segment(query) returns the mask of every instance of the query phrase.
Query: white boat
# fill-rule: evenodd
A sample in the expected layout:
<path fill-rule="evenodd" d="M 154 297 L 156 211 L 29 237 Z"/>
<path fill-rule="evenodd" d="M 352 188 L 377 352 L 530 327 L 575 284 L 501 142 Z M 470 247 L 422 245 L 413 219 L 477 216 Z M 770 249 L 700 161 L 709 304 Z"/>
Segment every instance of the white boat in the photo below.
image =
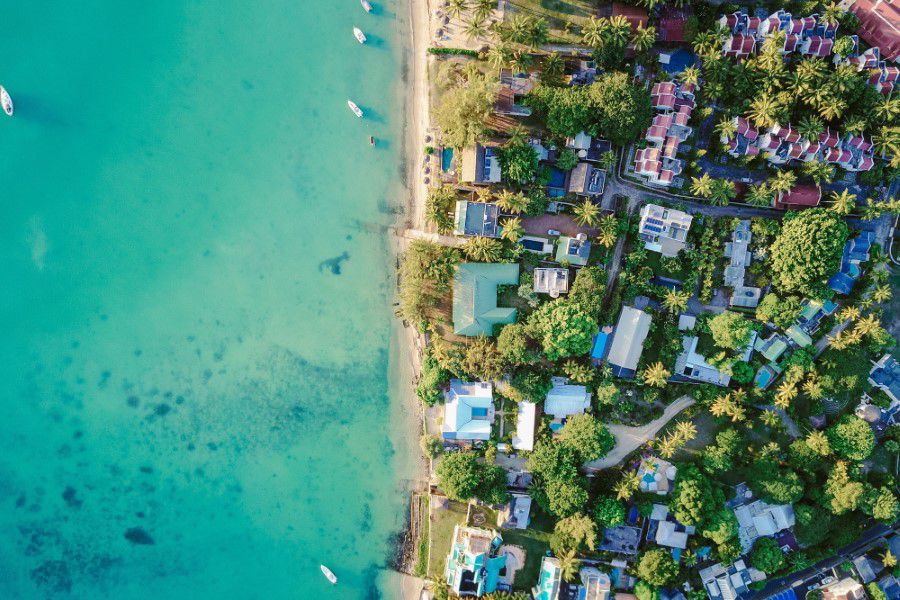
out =
<path fill-rule="evenodd" d="M 372 5 L 366 0 L 361 0 L 361 4 L 365 11 L 367 12 L 371 12 L 372 10 Z"/>
<path fill-rule="evenodd" d="M 14 112 L 14 106 L 12 100 L 10 96 L 4 87 L 0 84 L 0 105 L 8 116 L 13 116 Z"/>
<path fill-rule="evenodd" d="M 352 100 L 348 100 L 347 103 L 352 112 L 358 117 L 361 118 L 363 117 L 363 112 Z"/>
<path fill-rule="evenodd" d="M 320 568 L 324 576 L 333 584 L 337 584 L 337 578 L 333 572 L 329 568 L 324 565 L 320 565 Z"/>
<path fill-rule="evenodd" d="M 359 42 L 359 43 L 364 44 L 367 40 L 366 36 L 365 35 L 362 31 L 362 30 L 354 26 L 353 31 L 354 35 Z"/>

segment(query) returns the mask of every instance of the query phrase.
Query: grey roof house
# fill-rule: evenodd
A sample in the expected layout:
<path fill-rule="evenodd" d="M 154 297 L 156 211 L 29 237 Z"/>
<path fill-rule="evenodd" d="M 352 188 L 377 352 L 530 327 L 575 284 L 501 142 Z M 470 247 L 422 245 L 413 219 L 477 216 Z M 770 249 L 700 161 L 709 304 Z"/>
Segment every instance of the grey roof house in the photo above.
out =
<path fill-rule="evenodd" d="M 636 374 L 638 363 L 643 350 L 643 344 L 649 332 L 651 321 L 650 315 L 633 307 L 624 306 L 613 334 L 614 335 L 607 359 L 615 376 L 625 378 L 633 378 Z"/>
<path fill-rule="evenodd" d="M 461 157 L 462 163 L 459 178 L 461 183 L 486 184 L 499 183 L 501 179 L 501 167 L 497 153 L 493 147 L 487 147 L 480 144 L 475 144 L 464 149 Z"/>
<path fill-rule="evenodd" d="M 730 375 L 707 363 L 705 358 L 696 351 L 699 340 L 698 336 L 685 336 L 682 341 L 683 351 L 676 359 L 673 380 L 688 381 L 703 383 L 708 383 L 720 386 L 727 387 L 730 381 Z"/>
<path fill-rule="evenodd" d="M 730 302 L 734 306 L 753 308 L 758 305 L 762 293 L 759 287 L 744 286 L 746 270 L 752 260 L 752 254 L 749 249 L 752 238 L 750 220 L 740 220 L 733 233 L 731 242 L 726 243 L 724 254 L 730 260 L 724 274 L 724 285 L 734 289 Z"/>
<path fill-rule="evenodd" d="M 461 200 L 456 202 L 454 234 L 459 235 L 482 236 L 498 238 L 498 220 L 499 210 L 496 204 Z"/>
<path fill-rule="evenodd" d="M 602 195 L 605 187 L 606 176 L 606 172 L 587 162 L 581 162 L 573 169 L 569 180 L 568 191 L 577 195 L 592 197 Z"/>
<path fill-rule="evenodd" d="M 534 283 L 533 288 L 535 293 L 546 293 L 555 298 L 569 290 L 569 270 L 566 268 L 535 268 L 533 272 Z"/>
<path fill-rule="evenodd" d="M 693 217 L 682 211 L 666 208 L 653 204 L 647 204 L 642 207 L 640 214 L 639 234 L 648 250 L 658 252 L 667 257 L 673 257 L 685 248 L 688 233 Z"/>
<path fill-rule="evenodd" d="M 590 254 L 591 244 L 585 234 L 579 233 L 574 237 L 562 236 L 559 238 L 558 245 L 555 257 L 556 261 L 562 263 L 564 262 L 570 265 L 577 266 L 585 266 L 588 262 Z"/>

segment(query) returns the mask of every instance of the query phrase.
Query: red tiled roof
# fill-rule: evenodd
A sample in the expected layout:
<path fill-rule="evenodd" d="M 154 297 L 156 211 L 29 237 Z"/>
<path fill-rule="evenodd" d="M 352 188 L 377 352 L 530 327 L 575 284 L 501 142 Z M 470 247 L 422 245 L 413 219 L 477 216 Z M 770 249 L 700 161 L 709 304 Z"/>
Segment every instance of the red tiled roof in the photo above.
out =
<path fill-rule="evenodd" d="M 660 20 L 657 28 L 658 32 L 658 40 L 664 42 L 685 42 L 685 26 L 688 20 L 684 17 L 676 18 L 669 18 L 664 18 Z"/>
<path fill-rule="evenodd" d="M 632 26 L 632 30 L 642 27 L 646 27 L 648 20 L 648 13 L 644 9 L 634 6 L 616 2 L 612 2 L 612 16 L 624 16 Z"/>
<path fill-rule="evenodd" d="M 750 156 L 757 156 L 760 152 L 760 148 L 755 145 L 750 144 L 752 145 L 748 145 L 746 154 Z"/>
<path fill-rule="evenodd" d="M 821 146 L 821 144 L 817 141 L 812 141 L 805 152 L 808 155 L 813 155 L 817 154 Z"/>
<path fill-rule="evenodd" d="M 802 144 L 796 143 L 792 143 L 788 150 L 788 157 L 794 159 L 798 159 L 803 153 L 803 149 Z"/>
<path fill-rule="evenodd" d="M 892 82 L 897 81 L 900 77 L 900 67 L 894 66 L 889 66 L 883 65 L 881 71 L 881 79 L 886 82 Z"/>
<path fill-rule="evenodd" d="M 676 98 L 674 95 L 662 94 L 653 97 L 653 106 L 657 109 L 674 108 L 676 102 Z"/>
<path fill-rule="evenodd" d="M 784 50 L 788 52 L 793 52 L 797 48 L 800 38 L 798 35 L 789 35 L 785 37 Z"/>
<path fill-rule="evenodd" d="M 660 173 L 658 178 L 660 182 L 667 183 L 671 183 L 674 177 L 674 172 L 670 170 L 664 170 Z"/>
<path fill-rule="evenodd" d="M 690 110 L 683 110 L 688 107 L 683 107 L 679 112 L 674 114 L 674 122 L 676 125 L 687 126 L 690 116 Z"/>
<path fill-rule="evenodd" d="M 839 139 L 837 133 L 829 131 L 831 129 L 825 129 L 827 130 L 819 135 L 819 141 L 826 146 L 830 148 L 833 148 L 838 145 Z"/>
<path fill-rule="evenodd" d="M 861 24 L 858 32 L 861 37 L 871 45 L 880 47 L 881 55 L 888 59 L 896 61 L 900 56 L 900 4 L 895 0 L 856 0 L 850 10 L 859 17 Z"/>
<path fill-rule="evenodd" d="M 670 81 L 668 82 L 661 82 L 654 85 L 651 91 L 651 95 L 655 96 L 664 94 L 667 95 L 671 95 L 675 93 L 676 88 L 676 84 Z"/>
<path fill-rule="evenodd" d="M 862 157 L 858 169 L 864 171 L 871 169 L 874 164 L 874 159 L 870 156 L 867 155 Z"/>
<path fill-rule="evenodd" d="M 662 126 L 652 126 L 647 130 L 645 138 L 649 140 L 661 140 L 665 138 L 669 128 Z"/>
<path fill-rule="evenodd" d="M 819 204 L 821 197 L 821 189 L 817 186 L 800 184 L 791 189 L 787 194 L 780 194 L 776 197 L 775 208 L 782 209 L 798 207 L 814 207 Z"/>

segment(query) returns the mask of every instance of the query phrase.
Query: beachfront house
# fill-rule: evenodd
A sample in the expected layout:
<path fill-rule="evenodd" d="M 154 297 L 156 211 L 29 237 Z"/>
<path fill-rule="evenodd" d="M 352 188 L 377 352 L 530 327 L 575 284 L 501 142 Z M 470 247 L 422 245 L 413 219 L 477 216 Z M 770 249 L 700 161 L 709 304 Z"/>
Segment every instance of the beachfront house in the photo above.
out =
<path fill-rule="evenodd" d="M 501 573 L 506 567 L 506 555 L 498 555 L 497 552 L 502 543 L 502 539 L 496 532 L 485 529 L 456 525 L 451 550 L 447 560 L 445 571 L 445 581 L 452 592 L 459 596 L 470 596 L 479 597 L 497 590 Z"/>
<path fill-rule="evenodd" d="M 606 359 L 610 365 L 615 376 L 623 378 L 634 378 L 636 374 L 638 363 L 643 350 L 643 344 L 649 332 L 651 321 L 650 315 L 633 307 L 624 306 L 613 334 L 613 339 Z"/>
<path fill-rule="evenodd" d="M 568 191 L 577 195 L 589 197 L 596 197 L 602 195 L 605 187 L 606 175 L 605 171 L 587 162 L 581 162 L 572 170 L 569 181 Z"/>
<path fill-rule="evenodd" d="M 591 246 L 590 242 L 585 234 L 579 233 L 575 237 L 563 236 L 559 238 L 555 257 L 556 261 L 564 265 L 579 266 L 583 266 L 587 264 L 589 259 Z"/>
<path fill-rule="evenodd" d="M 536 404 L 528 401 L 522 401 L 518 403 L 517 416 L 516 431 L 512 439 L 512 446 L 515 450 L 524 451 L 532 451 L 534 446 L 534 441 L 536 414 Z"/>
<path fill-rule="evenodd" d="M 478 144 L 463 149 L 461 157 L 461 165 L 459 177 L 460 182 L 481 185 L 496 184 L 501 182 L 501 167 L 498 155 L 495 148 Z"/>
<path fill-rule="evenodd" d="M 553 298 L 557 298 L 562 293 L 567 293 L 569 289 L 569 269 L 565 268 L 535 268 L 533 272 L 533 289 L 535 293 L 544 293 L 548 294 Z"/>
<path fill-rule="evenodd" d="M 441 431 L 443 439 L 449 441 L 459 441 L 468 442 L 489 440 L 491 433 L 491 428 L 495 415 L 495 411 L 493 403 L 492 384 L 485 382 L 467 382 L 457 379 L 451 379 L 449 389 L 445 394 L 444 417 Z"/>
<path fill-rule="evenodd" d="M 454 234 L 462 236 L 482 236 L 494 238 L 498 237 L 498 221 L 499 209 L 495 203 L 490 203 L 460 200 L 456 204 L 454 226 Z"/>
<path fill-rule="evenodd" d="M 497 520 L 497 526 L 502 529 L 527 529 L 530 522 L 530 511 L 532 500 L 530 495 L 514 493 L 511 497 L 510 501 L 506 504 L 498 511 Z"/>
<path fill-rule="evenodd" d="M 519 277 L 519 263 L 506 264 L 494 263 L 460 263 L 455 271 L 453 286 L 453 314 L 454 334 L 465 336 L 493 335 L 494 326 L 512 323 L 516 321 L 516 309 L 497 306 L 497 286 L 518 284 Z"/>
<path fill-rule="evenodd" d="M 557 420 L 562 420 L 570 416 L 581 414 L 590 409 L 591 403 L 591 395 L 585 386 L 568 384 L 567 379 L 563 377 L 553 377 L 551 381 L 552 385 L 546 397 L 542 411 Z"/>
<path fill-rule="evenodd" d="M 659 252 L 662 256 L 673 257 L 686 247 L 687 236 L 693 217 L 684 212 L 652 204 L 646 204 L 640 210 L 641 219 L 639 225 L 639 235 L 644 242 L 645 248 L 650 251 Z"/>
<path fill-rule="evenodd" d="M 731 375 L 706 362 L 705 357 L 698 353 L 697 348 L 699 341 L 698 336 L 684 336 L 682 340 L 683 352 L 676 358 L 675 369 L 672 377 L 673 381 L 685 381 L 699 383 L 707 383 L 724 387 L 728 387 Z"/>

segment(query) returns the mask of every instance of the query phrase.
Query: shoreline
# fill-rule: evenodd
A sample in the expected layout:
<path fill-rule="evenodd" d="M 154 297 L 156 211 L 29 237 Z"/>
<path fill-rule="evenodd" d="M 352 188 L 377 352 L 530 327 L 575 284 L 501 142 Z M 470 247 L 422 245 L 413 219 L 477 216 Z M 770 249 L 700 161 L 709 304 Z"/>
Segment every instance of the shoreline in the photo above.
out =
<path fill-rule="evenodd" d="M 403 109 L 406 125 L 402 141 L 402 152 L 406 175 L 406 200 L 402 212 L 398 217 L 394 234 L 390 236 L 389 245 L 395 267 L 394 276 L 396 285 L 396 267 L 407 243 L 403 235 L 404 229 L 421 229 L 424 225 L 424 204 L 428 189 L 421 175 L 424 153 L 420 150 L 430 121 L 429 91 L 427 79 L 427 50 L 430 25 L 429 0 L 407 0 L 408 6 L 406 30 L 411 40 L 403 58 L 407 67 L 406 91 L 403 95 Z M 415 393 L 415 384 L 420 372 L 423 339 L 414 328 L 404 324 L 398 317 L 392 315 L 392 331 L 389 354 L 390 390 L 398 398 L 393 413 L 406 422 L 399 429 L 405 433 L 407 441 L 397 445 L 410 454 L 405 464 L 408 476 L 413 477 L 408 486 L 411 495 L 426 486 L 430 476 L 429 463 L 420 450 L 418 441 L 426 426 L 422 405 Z M 408 563 L 417 540 L 411 539 L 414 525 L 408 520 L 395 549 L 404 568 L 401 572 L 403 576 L 399 581 L 401 598 L 413 600 L 418 598 L 427 581 L 408 575 L 414 565 Z"/>

